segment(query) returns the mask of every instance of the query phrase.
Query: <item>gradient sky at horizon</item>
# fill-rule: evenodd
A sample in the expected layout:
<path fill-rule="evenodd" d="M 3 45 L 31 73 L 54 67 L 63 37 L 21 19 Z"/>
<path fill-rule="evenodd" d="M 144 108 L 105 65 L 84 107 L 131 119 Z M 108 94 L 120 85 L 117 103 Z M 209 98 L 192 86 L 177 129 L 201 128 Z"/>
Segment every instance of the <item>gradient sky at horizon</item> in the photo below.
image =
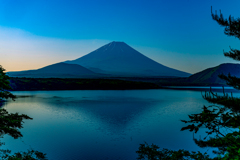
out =
<path fill-rule="evenodd" d="M 190 73 L 195 73 L 210 67 L 216 66 L 222 63 L 237 63 L 239 62 L 223 56 L 223 50 L 228 51 L 230 46 L 239 50 L 239 39 L 226 36 L 223 32 L 224 28 L 219 26 L 211 17 L 211 6 L 213 7 L 213 11 L 220 10 L 226 18 L 230 15 L 236 17 L 240 17 L 239 9 L 240 5 L 240 0 L 204 0 L 200 1 L 190 0 L 153 0 L 149 1 L 145 0 L 91 0 L 87 1 L 57 0 L 0 0 L 1 4 L 0 9 L 0 64 L 8 71 L 15 71 L 37 69 L 45 66 L 63 61 L 76 59 L 112 41 L 123 41 L 143 54 L 164 65 L 173 68 Z"/>

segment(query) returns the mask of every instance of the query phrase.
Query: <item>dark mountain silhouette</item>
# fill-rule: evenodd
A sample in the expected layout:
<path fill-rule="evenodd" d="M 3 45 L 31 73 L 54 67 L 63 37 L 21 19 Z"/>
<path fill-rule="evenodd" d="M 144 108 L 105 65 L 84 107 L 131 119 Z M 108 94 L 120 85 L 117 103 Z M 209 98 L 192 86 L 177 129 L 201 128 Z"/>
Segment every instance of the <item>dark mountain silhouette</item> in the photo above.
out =
<path fill-rule="evenodd" d="M 218 77 L 218 75 L 223 73 L 224 75 L 228 75 L 229 73 L 233 76 L 240 77 L 240 64 L 226 63 L 222 64 L 221 64 L 215 67 L 209 68 L 202 71 L 194 74 L 187 78 L 187 81 L 194 83 L 205 83 L 226 84 L 226 82 Z"/>
<path fill-rule="evenodd" d="M 58 63 L 47 66 L 36 70 L 31 70 L 15 72 L 7 72 L 7 74 L 11 77 L 22 77 L 41 78 L 53 78 L 51 77 L 58 78 L 70 78 L 93 77 L 99 76 L 99 74 L 93 72 L 85 68 L 80 65 L 76 64 L 69 64 L 61 62 L 62 63 Z"/>
<path fill-rule="evenodd" d="M 139 52 L 129 46 L 123 42 L 112 42 L 86 55 L 75 60 L 70 61 L 66 61 L 66 63 L 73 64 L 78 64 L 91 70 L 97 73 L 109 74 L 112 76 L 124 76 L 129 77 L 138 76 L 168 76 L 187 77 L 191 75 L 191 74 L 174 69 L 170 68 L 158 63 L 155 61 L 145 56 Z"/>

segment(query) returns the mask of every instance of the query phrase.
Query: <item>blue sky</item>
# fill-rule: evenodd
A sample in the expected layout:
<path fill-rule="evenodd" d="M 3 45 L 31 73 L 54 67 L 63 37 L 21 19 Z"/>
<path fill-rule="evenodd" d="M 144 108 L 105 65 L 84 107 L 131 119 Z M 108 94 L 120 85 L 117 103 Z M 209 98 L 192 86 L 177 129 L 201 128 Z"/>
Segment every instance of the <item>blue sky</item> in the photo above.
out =
<path fill-rule="evenodd" d="M 0 0 L 0 56 L 1 54 L 0 64 L 8 71 L 35 69 L 66 60 L 72 60 L 80 57 L 112 41 L 123 41 L 145 55 L 166 66 L 191 73 L 195 73 L 207 68 L 211 67 L 224 63 L 239 63 L 224 56 L 223 49 L 228 52 L 229 46 L 240 49 L 238 39 L 224 35 L 223 30 L 211 17 L 211 6 L 213 6 L 213 10 L 221 11 L 227 18 L 230 14 L 235 17 L 240 17 L 239 9 L 240 5 L 240 0 L 203 0 L 199 1 L 195 0 L 103 0 L 91 0 L 85 1 L 77 0 L 73 1 L 69 0 L 10 0 L 6 1 Z"/>

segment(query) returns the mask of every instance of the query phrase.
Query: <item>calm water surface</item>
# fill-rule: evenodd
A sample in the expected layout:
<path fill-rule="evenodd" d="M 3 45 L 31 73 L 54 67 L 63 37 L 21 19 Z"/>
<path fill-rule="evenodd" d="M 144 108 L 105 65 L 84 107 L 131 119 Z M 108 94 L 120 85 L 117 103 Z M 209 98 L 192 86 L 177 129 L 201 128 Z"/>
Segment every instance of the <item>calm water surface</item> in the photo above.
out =
<path fill-rule="evenodd" d="M 33 91 L 12 92 L 16 95 L 26 95 L 26 97 L 21 97 L 14 101 L 10 101 L 4 104 L 4 108 L 13 113 L 18 112 L 22 114 L 26 114 L 34 119 L 32 120 L 26 120 L 21 131 L 23 138 L 16 140 L 6 134 L 1 140 L 6 144 L 1 148 L 10 149 L 14 152 L 19 151 L 25 151 L 28 149 L 34 149 L 46 153 L 49 160 L 73 160 L 84 159 L 88 160 L 97 159 L 124 159 L 128 160 L 132 159 L 136 159 L 137 155 L 135 152 L 141 143 L 156 144 L 160 147 L 176 150 L 181 149 L 186 149 L 192 151 L 199 151 L 211 153 L 211 149 L 207 148 L 199 148 L 193 141 L 193 133 L 179 130 L 186 125 L 179 120 L 181 119 L 188 120 L 188 114 L 201 112 L 202 106 L 210 104 L 202 98 L 201 92 L 182 90 L 165 90 L 136 90 L 106 91 Z M 194 137 L 205 136 L 204 131 L 202 129 L 199 134 L 195 134 Z M 240 96 L 240 93 L 234 93 L 234 96 Z"/>

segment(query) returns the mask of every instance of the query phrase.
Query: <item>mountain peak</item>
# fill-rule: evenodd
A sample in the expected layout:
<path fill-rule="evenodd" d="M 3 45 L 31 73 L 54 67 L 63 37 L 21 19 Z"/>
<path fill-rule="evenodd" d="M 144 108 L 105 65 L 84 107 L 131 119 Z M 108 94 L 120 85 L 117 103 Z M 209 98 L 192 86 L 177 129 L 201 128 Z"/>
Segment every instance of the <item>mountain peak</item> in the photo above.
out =
<path fill-rule="evenodd" d="M 124 42 L 117 41 L 113 41 L 109 43 L 104 46 L 108 46 L 119 45 L 117 46 L 122 45 L 120 46 L 124 45 L 129 46 Z"/>
<path fill-rule="evenodd" d="M 119 43 L 118 44 L 122 43 L 127 44 L 125 42 L 117 41 L 113 41 L 108 44 L 112 44 L 117 43 L 115 44 Z"/>

